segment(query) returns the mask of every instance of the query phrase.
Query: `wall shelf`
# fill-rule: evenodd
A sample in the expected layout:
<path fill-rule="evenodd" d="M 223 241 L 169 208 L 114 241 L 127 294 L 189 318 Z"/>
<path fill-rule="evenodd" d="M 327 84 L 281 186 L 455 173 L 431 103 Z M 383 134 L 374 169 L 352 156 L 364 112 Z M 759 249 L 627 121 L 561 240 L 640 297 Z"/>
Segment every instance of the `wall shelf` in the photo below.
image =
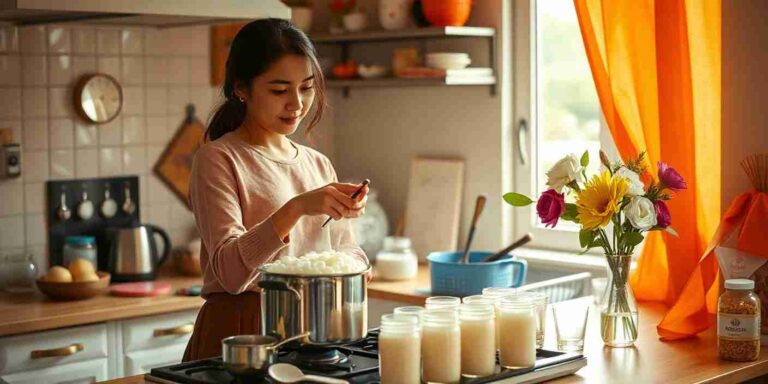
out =
<path fill-rule="evenodd" d="M 363 87 L 398 87 L 421 86 L 449 86 L 462 85 L 469 86 L 473 85 L 490 86 L 491 96 L 496 94 L 496 28 L 484 27 L 462 27 L 432 27 L 395 30 L 382 30 L 366 31 L 336 34 L 314 34 L 310 36 L 313 42 L 318 45 L 322 44 L 339 46 L 341 50 L 340 61 L 346 61 L 349 57 L 350 44 L 359 44 L 409 40 L 441 39 L 452 38 L 477 38 L 487 40 L 490 66 L 493 70 L 493 76 L 474 77 L 470 76 L 452 76 L 432 78 L 403 78 L 391 77 L 371 79 L 339 79 L 328 77 L 328 88 L 342 88 L 344 97 L 348 97 L 350 88 Z"/>

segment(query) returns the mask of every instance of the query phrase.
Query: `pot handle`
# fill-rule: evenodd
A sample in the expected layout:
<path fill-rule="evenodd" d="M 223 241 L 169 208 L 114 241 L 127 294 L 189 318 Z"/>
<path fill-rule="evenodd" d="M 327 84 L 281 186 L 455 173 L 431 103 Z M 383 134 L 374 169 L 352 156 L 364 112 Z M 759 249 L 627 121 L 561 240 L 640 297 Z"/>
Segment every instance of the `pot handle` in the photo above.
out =
<path fill-rule="evenodd" d="M 306 332 L 301 334 L 292 336 L 284 339 L 275 344 L 265 347 L 269 350 L 275 350 L 287 343 L 293 341 L 307 337 L 310 335 L 310 332 Z"/>
<path fill-rule="evenodd" d="M 295 289 L 291 287 L 286 283 L 282 281 L 266 280 L 262 280 L 257 282 L 257 286 L 263 289 L 272 290 L 287 291 L 292 293 L 296 296 L 297 300 L 301 301 L 302 297 L 300 293 Z"/>

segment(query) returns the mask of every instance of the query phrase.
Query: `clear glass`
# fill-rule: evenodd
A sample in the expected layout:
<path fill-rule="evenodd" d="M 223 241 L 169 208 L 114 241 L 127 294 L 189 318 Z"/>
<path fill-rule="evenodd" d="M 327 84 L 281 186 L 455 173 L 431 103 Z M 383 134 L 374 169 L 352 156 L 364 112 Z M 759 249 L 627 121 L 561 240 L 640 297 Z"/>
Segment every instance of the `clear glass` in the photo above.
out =
<path fill-rule="evenodd" d="M 3 267 L 6 271 L 6 278 L 5 291 L 17 293 L 25 292 L 32 292 L 35 288 L 35 281 L 39 274 L 39 270 L 37 265 L 32 255 L 33 254 L 21 253 L 19 254 L 9 255 L 5 258 L 5 262 Z"/>
<path fill-rule="evenodd" d="M 543 0 L 535 2 L 536 50 L 535 69 L 536 121 L 537 138 L 535 142 L 537 158 L 535 171 L 537 196 L 546 190 L 546 172 L 567 153 L 575 153 L 578 157 L 586 150 L 595 155 L 600 148 L 601 110 L 585 49 L 573 1 L 569 0 Z M 590 174 L 598 169 L 600 161 L 591 161 L 586 174 Z"/>
<path fill-rule="evenodd" d="M 546 324 L 546 317 L 548 301 L 548 296 L 544 293 L 540 292 L 520 291 L 515 294 L 516 295 L 523 298 L 529 298 L 535 304 L 536 322 L 537 327 L 536 330 L 536 344 L 539 349 L 543 348 Z"/>
<path fill-rule="evenodd" d="M 605 291 L 607 286 L 608 280 L 605 276 L 591 279 L 592 294 L 594 301 L 598 306 L 603 304 L 602 300 L 605 296 Z"/>
<path fill-rule="evenodd" d="M 428 310 L 422 314 L 422 380 L 426 383 L 458 383 L 461 378 L 461 335 L 458 312 L 450 308 Z"/>
<path fill-rule="evenodd" d="M 628 281 L 631 259 L 631 255 L 607 255 L 608 267 L 608 284 L 603 295 L 601 310 L 601 335 L 605 344 L 612 347 L 631 347 L 637 339 L 639 322 L 636 302 L 631 288 Z"/>
<path fill-rule="evenodd" d="M 499 314 L 499 360 L 502 367 L 506 368 L 515 369 L 531 367 L 536 363 L 536 324 L 535 303 L 529 298 L 518 296 L 508 296 L 501 299 L 498 304 Z"/>
<path fill-rule="evenodd" d="M 584 347 L 585 334 L 590 304 L 587 302 L 578 300 L 555 304 L 552 306 L 556 333 L 557 347 L 559 350 L 569 352 L 582 352 Z"/>
<path fill-rule="evenodd" d="M 428 310 L 432 309 L 449 308 L 457 309 L 461 303 L 461 299 L 457 297 L 447 296 L 435 296 L 431 297 L 428 297 L 425 302 L 425 308 Z"/>
<path fill-rule="evenodd" d="M 382 315 L 379 339 L 379 371 L 382 384 L 418 383 L 421 375 L 421 341 L 420 328 L 418 324 L 418 318 L 414 316 L 399 316 L 392 314 Z"/>
<path fill-rule="evenodd" d="M 496 352 L 495 309 L 491 303 L 475 303 L 465 303 L 460 306 L 459 314 L 461 333 L 461 372 L 462 376 L 471 378 L 491 375 L 495 372 L 496 364 Z"/>
<path fill-rule="evenodd" d="M 419 324 L 421 322 L 421 318 L 424 311 L 426 311 L 425 307 L 415 306 L 405 306 L 401 307 L 396 307 L 393 312 L 396 317 L 403 316 L 412 316 L 416 318 Z"/>
<path fill-rule="evenodd" d="M 462 298 L 462 302 L 465 304 L 485 304 L 489 305 L 493 308 L 497 300 L 487 296 L 479 295 L 473 295 Z"/>

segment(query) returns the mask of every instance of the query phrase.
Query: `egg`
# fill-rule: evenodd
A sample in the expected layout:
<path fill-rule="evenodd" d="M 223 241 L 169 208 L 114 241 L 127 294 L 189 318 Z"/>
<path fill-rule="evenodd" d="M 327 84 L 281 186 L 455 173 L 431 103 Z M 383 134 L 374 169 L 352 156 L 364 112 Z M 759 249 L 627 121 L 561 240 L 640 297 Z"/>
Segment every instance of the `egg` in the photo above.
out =
<path fill-rule="evenodd" d="M 97 276 L 95 269 L 92 263 L 85 259 L 81 258 L 77 258 L 69 263 L 68 268 L 72 275 L 74 281 L 92 281 L 90 280 L 86 280 L 86 277 Z M 98 280 L 98 277 L 95 278 Z"/>
<path fill-rule="evenodd" d="M 90 272 L 91 273 L 87 273 L 80 275 L 76 278 L 75 277 L 75 282 L 87 282 L 98 281 L 99 279 L 98 275 L 96 273 Z"/>
<path fill-rule="evenodd" d="M 73 280 L 72 274 L 66 268 L 59 266 L 55 266 L 50 268 L 45 276 L 45 280 L 49 282 L 72 282 Z"/>

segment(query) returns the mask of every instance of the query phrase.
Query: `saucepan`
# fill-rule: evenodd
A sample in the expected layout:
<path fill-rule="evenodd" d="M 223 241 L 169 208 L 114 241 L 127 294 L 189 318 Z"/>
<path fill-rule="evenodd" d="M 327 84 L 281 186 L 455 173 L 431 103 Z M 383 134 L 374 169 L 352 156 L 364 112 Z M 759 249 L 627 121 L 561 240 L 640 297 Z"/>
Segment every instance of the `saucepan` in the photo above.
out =
<path fill-rule="evenodd" d="M 278 349 L 286 343 L 308 337 L 308 332 L 280 340 L 276 337 L 260 335 L 240 335 L 228 337 L 222 340 L 222 358 L 225 368 L 232 374 L 237 376 L 266 375 L 269 366 L 277 362 L 278 354 Z"/>

